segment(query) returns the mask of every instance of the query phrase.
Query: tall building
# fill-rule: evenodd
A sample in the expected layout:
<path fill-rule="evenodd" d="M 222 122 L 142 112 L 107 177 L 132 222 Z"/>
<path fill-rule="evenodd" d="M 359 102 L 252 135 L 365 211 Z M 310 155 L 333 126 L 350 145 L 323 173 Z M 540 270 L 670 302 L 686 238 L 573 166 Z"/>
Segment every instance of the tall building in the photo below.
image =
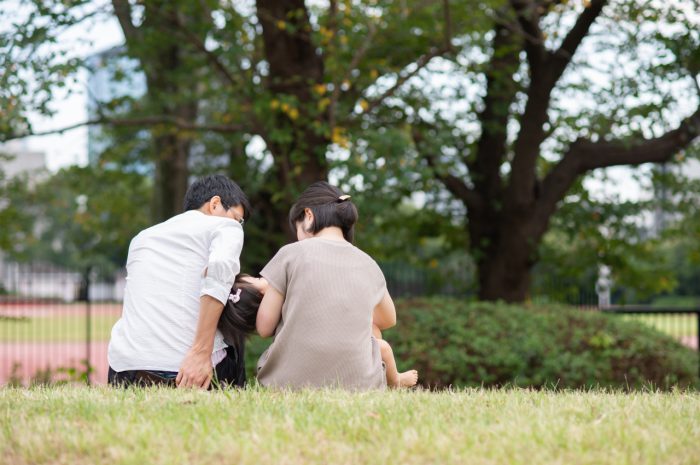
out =
<path fill-rule="evenodd" d="M 139 71 L 139 65 L 138 61 L 127 56 L 125 47 L 121 45 L 90 56 L 87 61 L 88 75 L 87 90 L 87 110 L 89 120 L 98 119 L 103 113 L 105 105 L 120 98 L 127 97 L 138 98 L 145 94 L 147 86 L 144 74 Z M 110 145 L 109 136 L 105 134 L 100 125 L 91 125 L 88 129 L 88 162 L 94 165 L 102 152 Z M 125 109 L 124 105 L 114 107 L 110 105 L 109 113 Z"/>

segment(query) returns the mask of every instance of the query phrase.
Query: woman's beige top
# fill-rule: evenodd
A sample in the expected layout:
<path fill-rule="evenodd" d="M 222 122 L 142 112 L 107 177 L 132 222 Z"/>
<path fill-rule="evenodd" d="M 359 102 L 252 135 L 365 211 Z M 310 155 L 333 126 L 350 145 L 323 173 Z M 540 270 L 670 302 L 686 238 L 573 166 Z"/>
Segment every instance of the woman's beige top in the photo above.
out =
<path fill-rule="evenodd" d="M 297 388 L 310 387 L 340 387 L 348 389 L 361 389 L 384 388 L 386 384 L 385 372 L 377 342 L 372 335 L 371 327 L 373 310 L 387 292 L 384 277 L 375 261 L 365 253 L 348 242 L 319 238 L 311 238 L 284 246 L 262 270 L 261 275 L 268 280 L 269 284 L 285 297 L 280 322 L 276 329 L 273 343 L 258 361 L 257 376 L 260 383 L 266 386 Z"/>

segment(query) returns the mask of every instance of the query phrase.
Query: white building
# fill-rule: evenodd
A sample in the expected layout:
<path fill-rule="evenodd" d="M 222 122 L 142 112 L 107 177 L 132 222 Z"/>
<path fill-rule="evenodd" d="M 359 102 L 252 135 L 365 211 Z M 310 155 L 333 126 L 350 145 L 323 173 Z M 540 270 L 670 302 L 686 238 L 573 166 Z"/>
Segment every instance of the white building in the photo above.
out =
<path fill-rule="evenodd" d="M 25 141 L 17 140 L 0 145 L 0 171 L 5 179 L 12 179 L 21 176 L 26 176 L 30 183 L 35 183 L 48 175 L 48 170 L 46 164 L 46 158 L 43 152 L 29 150 Z"/>
<path fill-rule="evenodd" d="M 87 61 L 88 74 L 87 89 L 87 110 L 89 120 L 100 118 L 103 105 L 118 98 L 125 97 L 138 98 L 145 94 L 147 86 L 145 76 L 139 69 L 139 62 L 125 55 L 125 46 L 118 46 L 90 56 Z M 110 144 L 110 137 L 105 134 L 100 125 L 93 125 L 88 128 L 88 162 L 93 165 L 102 153 Z M 111 111 L 120 110 L 120 107 Z"/>

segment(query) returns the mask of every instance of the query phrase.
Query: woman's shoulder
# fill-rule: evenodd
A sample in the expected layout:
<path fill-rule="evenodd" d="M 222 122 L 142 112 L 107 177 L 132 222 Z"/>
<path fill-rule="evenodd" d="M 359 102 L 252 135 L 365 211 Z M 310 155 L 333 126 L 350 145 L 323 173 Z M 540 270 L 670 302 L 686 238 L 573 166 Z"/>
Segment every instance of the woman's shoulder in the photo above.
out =
<path fill-rule="evenodd" d="M 291 256 L 297 254 L 301 251 L 301 243 L 302 242 L 298 241 L 287 244 L 283 246 L 278 250 L 277 255 L 284 256 Z"/>

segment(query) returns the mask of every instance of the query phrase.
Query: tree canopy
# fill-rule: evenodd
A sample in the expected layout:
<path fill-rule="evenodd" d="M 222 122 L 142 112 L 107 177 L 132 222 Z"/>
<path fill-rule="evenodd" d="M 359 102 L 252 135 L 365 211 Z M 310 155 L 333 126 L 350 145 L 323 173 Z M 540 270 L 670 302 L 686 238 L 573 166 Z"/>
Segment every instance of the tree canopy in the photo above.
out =
<path fill-rule="evenodd" d="M 133 146 L 126 150 L 110 149 L 110 161 L 126 168 L 146 164 L 153 168 L 155 220 L 177 213 L 190 175 L 217 170 L 227 172 L 250 193 L 258 214 L 248 237 L 259 263 L 286 239 L 286 211 L 294 195 L 314 180 L 328 178 L 361 195 L 368 246 L 381 253 L 375 238 L 392 228 L 411 227 L 411 208 L 395 208 L 408 202 L 433 212 L 436 225 L 420 221 L 434 237 L 443 237 L 443 248 L 463 247 L 476 263 L 480 296 L 486 299 L 525 300 L 547 231 L 572 208 L 589 206 L 581 181 L 591 171 L 610 166 L 681 162 L 680 157 L 693 157 L 700 128 L 699 105 L 700 42 L 696 1 L 676 2 L 518 0 L 396 2 L 391 0 L 307 2 L 300 0 L 258 0 L 254 2 L 162 1 L 61 2 L 27 1 L 24 18 L 2 35 L 0 46 L 8 72 L 2 76 L 0 138 L 9 139 L 32 134 L 28 112 L 50 113 L 50 97 L 84 62 L 60 42 L 60 31 L 102 14 L 117 19 L 125 36 L 125 55 L 137 61 L 148 85 L 143 98 L 99 102 L 98 117 L 86 124 L 102 124 Z M 134 137 L 124 135 L 146 130 L 145 143 L 133 148 Z M 583 224 L 597 231 L 600 221 L 589 215 Z"/>

